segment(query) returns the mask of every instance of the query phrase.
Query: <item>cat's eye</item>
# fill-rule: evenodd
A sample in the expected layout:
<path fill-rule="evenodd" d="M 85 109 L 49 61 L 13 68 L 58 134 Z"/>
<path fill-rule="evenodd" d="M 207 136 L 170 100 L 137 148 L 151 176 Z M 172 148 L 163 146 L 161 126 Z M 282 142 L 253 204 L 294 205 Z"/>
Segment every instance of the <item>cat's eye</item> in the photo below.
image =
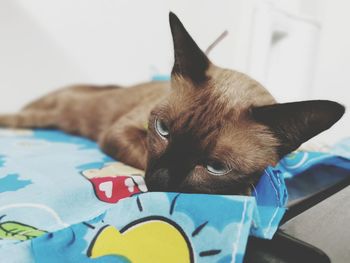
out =
<path fill-rule="evenodd" d="M 165 122 L 158 118 L 155 121 L 155 128 L 158 134 L 162 137 L 167 138 L 169 135 L 170 134 L 168 126 L 164 123 Z"/>
<path fill-rule="evenodd" d="M 209 161 L 205 166 L 205 167 L 209 173 L 210 173 L 217 176 L 224 175 L 228 173 L 232 170 L 229 166 L 222 162 L 218 161 Z"/>

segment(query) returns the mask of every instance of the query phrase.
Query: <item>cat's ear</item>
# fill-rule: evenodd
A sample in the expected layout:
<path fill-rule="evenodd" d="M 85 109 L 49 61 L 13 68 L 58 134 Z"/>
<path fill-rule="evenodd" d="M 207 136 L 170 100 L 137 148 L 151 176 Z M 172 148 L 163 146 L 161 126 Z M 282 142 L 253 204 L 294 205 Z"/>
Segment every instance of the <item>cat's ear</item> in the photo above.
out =
<path fill-rule="evenodd" d="M 198 46 L 189 34 L 179 19 L 174 13 L 170 12 L 169 15 L 169 20 L 172 34 L 174 49 L 174 55 L 175 59 L 174 64 L 172 71 L 172 75 L 177 74 L 187 78 L 194 82 L 196 84 L 201 84 L 207 80 L 206 72 L 208 68 L 210 63 L 207 57 Z"/>
<path fill-rule="evenodd" d="M 280 142 L 279 153 L 281 157 L 288 153 L 297 149 L 301 144 L 325 130 L 329 128 L 341 118 L 345 111 L 345 107 L 333 101 L 321 100 L 316 100 L 312 101 L 305 101 L 264 106 L 251 108 L 252 117 L 257 121 L 269 127 Z"/>

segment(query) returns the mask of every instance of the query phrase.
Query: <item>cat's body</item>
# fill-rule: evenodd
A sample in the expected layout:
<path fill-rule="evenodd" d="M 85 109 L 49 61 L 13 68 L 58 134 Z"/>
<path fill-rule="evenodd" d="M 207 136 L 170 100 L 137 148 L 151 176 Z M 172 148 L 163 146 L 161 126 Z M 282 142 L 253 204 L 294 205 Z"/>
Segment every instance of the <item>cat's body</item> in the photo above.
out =
<path fill-rule="evenodd" d="M 281 157 L 297 148 L 304 142 L 333 125 L 344 114 L 344 107 L 333 101 L 309 101 L 278 104 L 268 91 L 257 82 L 242 73 L 214 66 L 198 47 L 175 15 L 170 13 L 170 24 L 174 43 L 175 61 L 170 82 L 154 82 L 137 85 L 126 89 L 115 86 L 98 87 L 86 85 L 75 86 L 54 92 L 30 104 L 17 114 L 9 115 L 0 115 L 0 125 L 15 127 L 55 127 L 70 133 L 77 134 L 96 140 L 105 152 L 123 162 L 146 170 L 146 182 L 150 190 L 230 194 L 248 194 L 251 188 L 258 180 L 266 166 L 276 164 Z"/>
<path fill-rule="evenodd" d="M 129 87 L 109 86 L 77 85 L 61 89 L 53 92 L 27 105 L 17 114 L 12 115 L 0 116 L 0 123 L 10 127 L 35 128 L 57 128 L 73 134 L 77 134 L 91 139 L 97 141 L 105 152 L 118 159 L 128 164 L 141 169 L 146 169 L 146 161 L 147 153 L 145 137 L 150 111 L 170 92 L 170 82 L 163 82 L 153 82 L 145 83 Z"/>

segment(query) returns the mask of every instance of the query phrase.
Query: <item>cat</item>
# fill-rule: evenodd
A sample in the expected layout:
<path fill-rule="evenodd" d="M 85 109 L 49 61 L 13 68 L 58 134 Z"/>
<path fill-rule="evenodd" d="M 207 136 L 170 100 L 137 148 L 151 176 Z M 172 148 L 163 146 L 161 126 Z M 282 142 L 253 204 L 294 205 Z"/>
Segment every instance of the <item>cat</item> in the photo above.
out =
<path fill-rule="evenodd" d="M 248 195 L 267 166 L 273 166 L 285 155 L 295 150 L 304 142 L 330 127 L 340 119 L 345 112 L 345 108 L 337 102 L 323 100 L 303 101 L 279 104 L 261 84 L 244 74 L 237 71 L 221 68 L 213 64 L 196 44 L 176 15 L 170 12 L 169 19 L 174 48 L 174 62 L 170 81 L 145 83 L 124 89 L 118 86 L 109 86 L 77 85 L 53 92 L 29 104 L 16 114 L 0 115 L 0 126 L 27 128 L 57 128 L 67 132 L 87 137 L 98 142 L 103 151 L 121 161 L 137 168 L 146 170 L 145 178 L 149 191 L 170 191 L 194 193 L 229 194 L 237 194 Z"/>

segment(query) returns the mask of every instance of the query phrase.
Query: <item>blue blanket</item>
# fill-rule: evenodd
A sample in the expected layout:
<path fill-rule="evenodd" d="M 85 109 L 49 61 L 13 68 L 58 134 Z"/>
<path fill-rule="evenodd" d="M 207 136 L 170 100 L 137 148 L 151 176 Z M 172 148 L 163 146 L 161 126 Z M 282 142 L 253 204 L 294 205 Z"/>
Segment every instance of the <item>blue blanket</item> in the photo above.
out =
<path fill-rule="evenodd" d="M 242 262 L 248 236 L 252 235 L 263 238 L 272 238 L 284 213 L 287 200 L 287 193 L 282 175 L 287 173 L 287 166 L 282 162 L 276 168 L 268 167 L 263 175 L 252 196 L 230 196 L 170 193 L 147 193 L 140 172 L 116 162 L 101 152 L 94 142 L 58 131 L 33 130 L 0 130 L 0 253 L 4 262 L 195 262 Z M 112 171 L 124 176 L 115 176 Z"/>

